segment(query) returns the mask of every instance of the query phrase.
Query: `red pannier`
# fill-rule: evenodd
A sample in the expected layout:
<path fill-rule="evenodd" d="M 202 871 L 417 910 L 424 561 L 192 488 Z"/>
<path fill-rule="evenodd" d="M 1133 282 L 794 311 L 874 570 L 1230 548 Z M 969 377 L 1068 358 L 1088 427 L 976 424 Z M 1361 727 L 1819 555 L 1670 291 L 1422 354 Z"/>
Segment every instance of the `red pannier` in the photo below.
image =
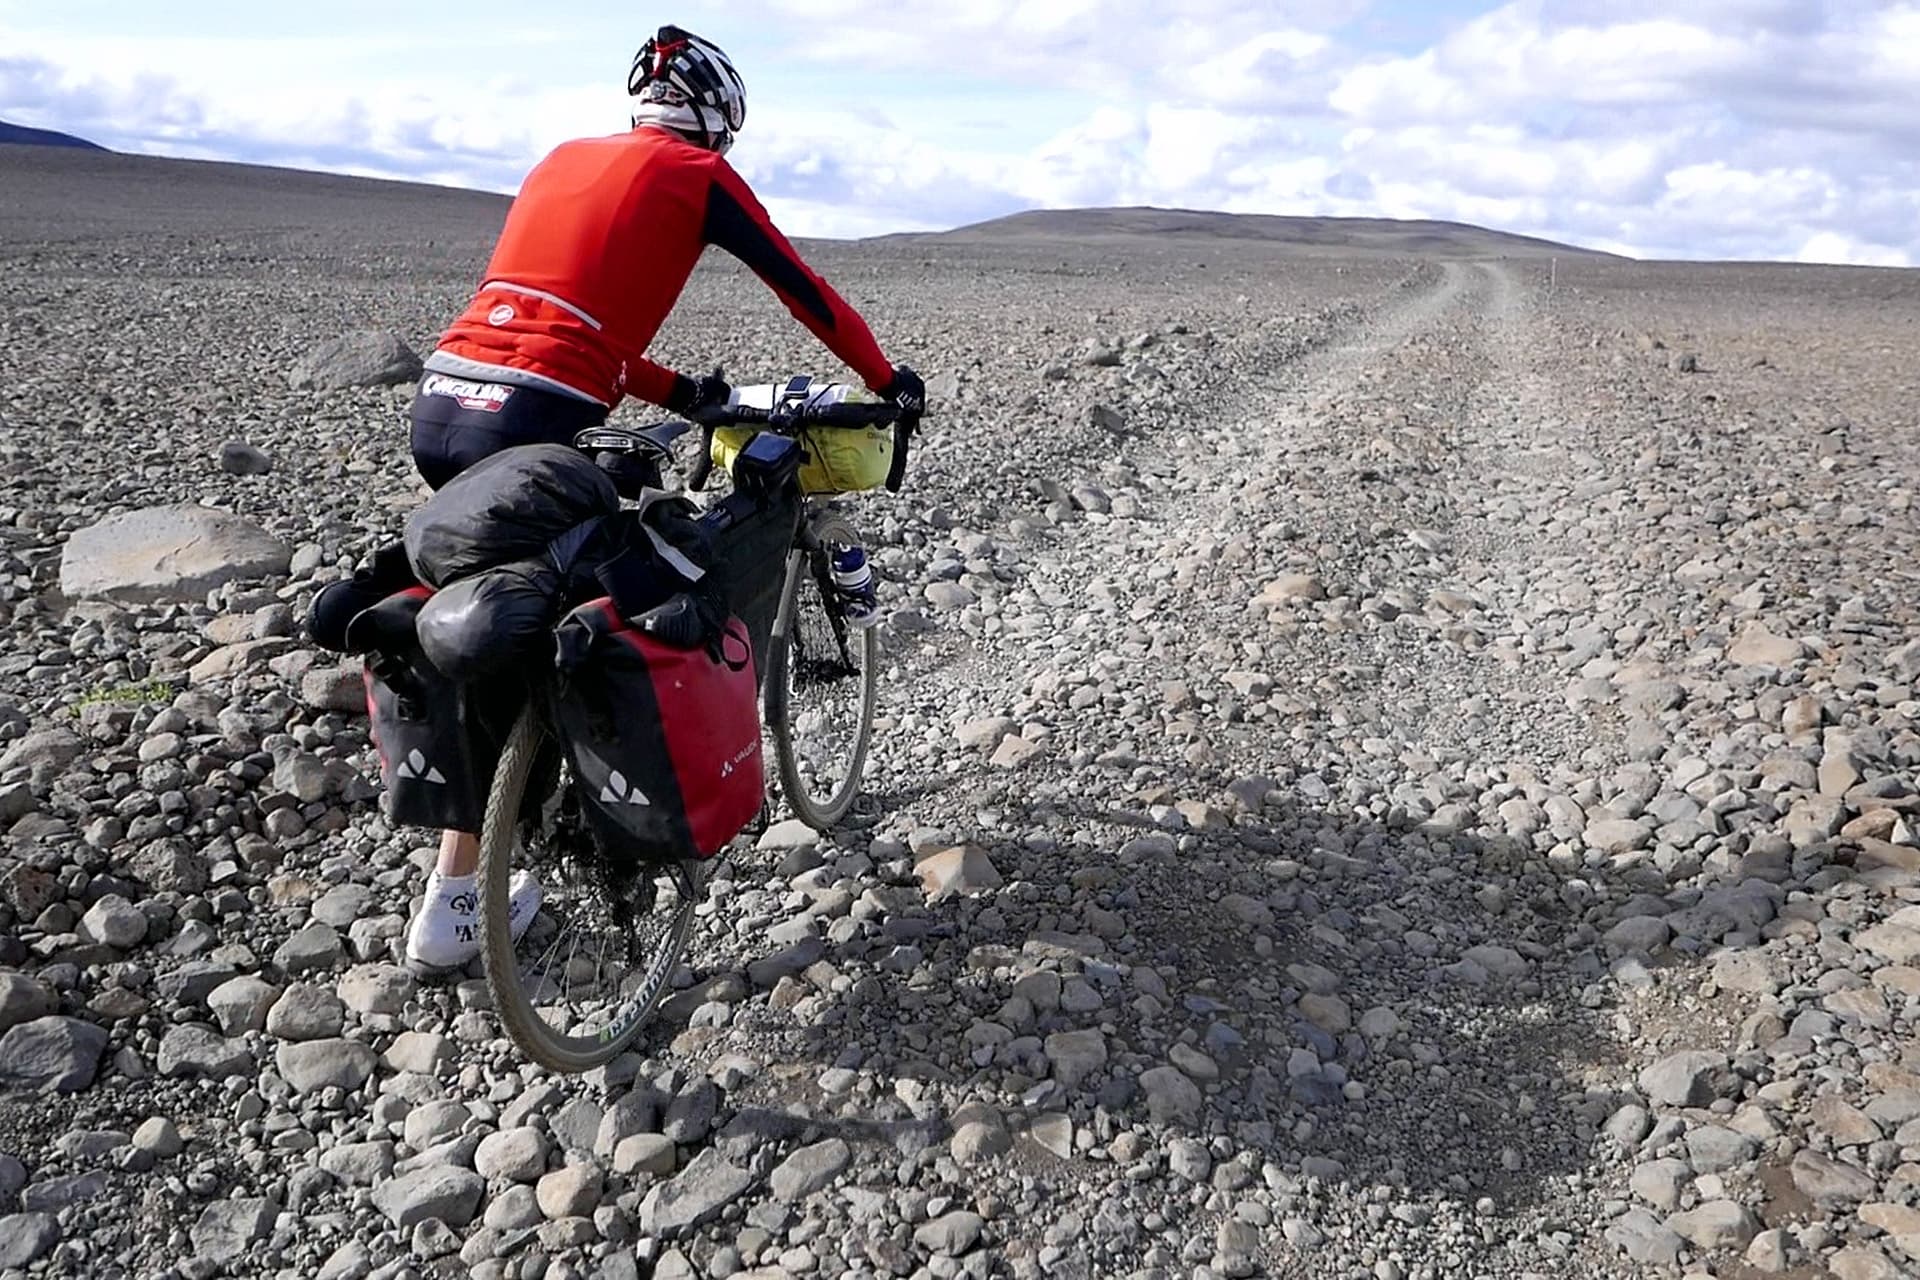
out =
<path fill-rule="evenodd" d="M 743 625 L 731 618 L 714 641 L 683 649 L 626 623 L 608 597 L 576 607 L 556 628 L 559 674 L 552 687 L 552 716 L 574 774 L 577 792 L 602 842 L 611 850 L 629 849 L 646 860 L 713 856 L 756 816 L 765 801 L 754 658 Z"/>

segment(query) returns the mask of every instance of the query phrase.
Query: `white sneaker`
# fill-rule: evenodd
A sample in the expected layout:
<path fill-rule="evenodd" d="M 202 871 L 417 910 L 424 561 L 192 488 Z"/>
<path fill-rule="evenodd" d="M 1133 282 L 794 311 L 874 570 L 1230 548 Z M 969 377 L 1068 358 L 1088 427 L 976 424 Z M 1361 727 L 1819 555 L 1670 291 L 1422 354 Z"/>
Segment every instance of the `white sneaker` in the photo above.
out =
<path fill-rule="evenodd" d="M 435 871 L 430 874 L 421 908 L 414 917 L 407 934 L 406 958 L 415 965 L 430 969 L 462 968 L 478 955 L 481 946 L 477 875 L 446 877 Z M 509 916 L 511 936 L 517 941 L 536 918 L 542 899 L 542 889 L 528 872 L 516 872 L 509 882 Z"/>

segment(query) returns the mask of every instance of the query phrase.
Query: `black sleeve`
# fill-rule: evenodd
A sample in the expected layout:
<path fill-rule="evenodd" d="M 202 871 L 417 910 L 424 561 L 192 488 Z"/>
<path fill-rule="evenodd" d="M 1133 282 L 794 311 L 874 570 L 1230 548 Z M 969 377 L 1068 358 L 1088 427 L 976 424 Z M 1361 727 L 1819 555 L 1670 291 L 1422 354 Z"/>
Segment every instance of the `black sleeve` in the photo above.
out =
<path fill-rule="evenodd" d="M 831 331 L 835 326 L 835 314 L 813 279 L 812 273 L 784 249 L 781 240 L 747 211 L 720 181 L 710 186 L 704 229 L 705 242 L 719 247 L 741 261 L 785 297 L 791 299 L 821 329 Z"/>

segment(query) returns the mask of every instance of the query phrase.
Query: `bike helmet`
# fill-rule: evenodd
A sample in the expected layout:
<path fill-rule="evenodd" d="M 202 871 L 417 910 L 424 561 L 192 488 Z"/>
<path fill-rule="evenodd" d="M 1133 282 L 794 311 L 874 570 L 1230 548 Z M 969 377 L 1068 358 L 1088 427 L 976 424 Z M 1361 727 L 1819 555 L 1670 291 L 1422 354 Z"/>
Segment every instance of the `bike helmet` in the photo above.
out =
<path fill-rule="evenodd" d="M 744 83 L 728 58 L 718 47 L 676 26 L 665 26 L 636 53 L 629 75 L 628 94 L 638 99 L 632 118 L 634 126 L 649 124 L 673 129 L 710 150 L 725 154 L 745 119 Z"/>

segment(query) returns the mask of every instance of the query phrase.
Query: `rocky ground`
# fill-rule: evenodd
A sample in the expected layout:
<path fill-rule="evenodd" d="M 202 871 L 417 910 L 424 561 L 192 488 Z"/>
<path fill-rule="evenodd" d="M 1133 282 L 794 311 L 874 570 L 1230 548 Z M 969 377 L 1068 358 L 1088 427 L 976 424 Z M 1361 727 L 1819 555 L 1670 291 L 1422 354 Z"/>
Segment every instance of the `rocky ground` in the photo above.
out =
<path fill-rule="evenodd" d="M 402 445 L 406 388 L 295 387 L 289 370 L 340 334 L 373 328 L 425 349 L 479 270 L 486 232 L 383 197 L 368 222 L 283 215 L 170 225 L 164 190 L 115 219 L 0 240 L 15 303 L 0 313 L 0 819 L 0 1275 L 119 1277 L 1321 1276 L 1398 1278 L 1712 1274 L 1882 1280 L 1920 1269 L 1920 615 L 1914 571 L 1920 276 L 1833 269 L 1294 256 L 1257 244 L 1170 239 L 906 241 L 822 248 L 816 260 L 938 396 L 909 495 L 859 500 L 894 607 L 871 794 L 856 823 L 817 844 L 780 825 L 721 869 L 664 1025 L 631 1055 L 586 1078 L 532 1070 L 500 1037 L 481 982 L 420 983 L 395 955 L 428 838 L 382 819 L 352 677 L 297 637 L 306 600 L 393 532 L 418 495 Z M 69 539 L 113 514 L 182 502 L 234 513 L 258 529 L 218 544 L 253 576 L 93 599 L 81 562 L 110 565 L 125 525 Z M 767 377 L 827 363 L 749 276 L 705 268 L 659 346 L 669 362 Z"/>

